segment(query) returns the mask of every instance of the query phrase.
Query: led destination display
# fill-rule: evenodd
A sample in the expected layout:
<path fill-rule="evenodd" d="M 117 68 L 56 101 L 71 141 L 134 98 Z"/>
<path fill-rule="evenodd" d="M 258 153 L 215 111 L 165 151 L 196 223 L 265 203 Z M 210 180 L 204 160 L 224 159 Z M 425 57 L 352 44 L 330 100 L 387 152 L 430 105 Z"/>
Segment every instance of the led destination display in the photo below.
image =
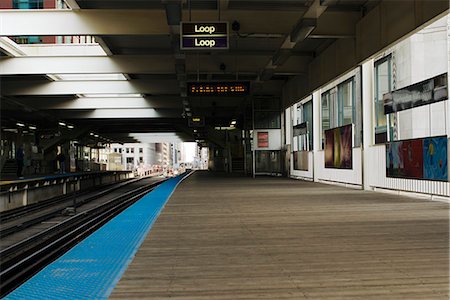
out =
<path fill-rule="evenodd" d="M 224 49 L 228 49 L 229 45 L 228 40 L 228 22 L 182 22 L 181 25 L 180 44 L 180 48 L 184 50 L 199 50 Z"/>
<path fill-rule="evenodd" d="M 249 94 L 249 82 L 197 82 L 193 83 L 187 83 L 187 91 L 189 96 L 245 96 Z"/>

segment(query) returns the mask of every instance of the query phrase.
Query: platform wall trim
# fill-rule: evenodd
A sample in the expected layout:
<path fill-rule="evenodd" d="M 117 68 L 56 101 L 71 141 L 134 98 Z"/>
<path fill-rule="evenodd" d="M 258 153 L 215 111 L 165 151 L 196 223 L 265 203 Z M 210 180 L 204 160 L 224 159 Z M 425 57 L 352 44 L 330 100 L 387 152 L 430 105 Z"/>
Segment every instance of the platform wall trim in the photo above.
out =
<path fill-rule="evenodd" d="M 165 182 L 107 223 L 101 228 L 38 273 L 33 277 L 3 299 L 107 299 L 130 263 L 176 187 L 188 175 L 180 175 Z"/>

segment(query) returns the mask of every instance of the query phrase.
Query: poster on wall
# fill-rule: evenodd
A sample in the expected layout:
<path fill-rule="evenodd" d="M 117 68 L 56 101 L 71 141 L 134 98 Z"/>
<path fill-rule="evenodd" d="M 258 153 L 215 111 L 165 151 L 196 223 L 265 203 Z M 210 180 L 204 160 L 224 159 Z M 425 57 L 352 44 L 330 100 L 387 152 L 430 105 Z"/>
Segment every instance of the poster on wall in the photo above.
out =
<path fill-rule="evenodd" d="M 308 164 L 309 151 L 294 151 L 293 153 L 294 165 L 294 170 L 309 171 Z"/>
<path fill-rule="evenodd" d="M 448 140 L 444 135 L 439 137 L 431 137 L 427 138 L 397 141 L 391 142 L 386 144 L 386 177 L 432 180 L 448 181 L 448 166 L 447 162 L 448 156 L 447 152 L 448 146 Z"/>
<path fill-rule="evenodd" d="M 325 167 L 329 168 L 352 169 L 352 164 L 353 136 L 352 129 L 353 125 L 349 124 L 341 127 L 330 129 L 325 131 Z"/>
<path fill-rule="evenodd" d="M 388 114 L 408 109 L 441 101 L 448 99 L 447 78 L 447 72 L 429 79 L 383 95 L 384 109 L 384 113 Z"/>
<path fill-rule="evenodd" d="M 258 132 L 257 135 L 258 148 L 267 148 L 269 147 L 269 143 L 268 132 Z"/>
<path fill-rule="evenodd" d="M 387 144 L 386 149 L 386 157 L 387 177 L 393 177 L 406 178 L 419 179 L 423 178 L 423 149 L 422 139 L 412 140 L 397 141 Z"/>
<path fill-rule="evenodd" d="M 423 142 L 423 151 L 424 173 L 424 179 L 433 180 L 448 181 L 448 142 L 447 137 L 443 136 L 437 137 L 425 138 Z"/>

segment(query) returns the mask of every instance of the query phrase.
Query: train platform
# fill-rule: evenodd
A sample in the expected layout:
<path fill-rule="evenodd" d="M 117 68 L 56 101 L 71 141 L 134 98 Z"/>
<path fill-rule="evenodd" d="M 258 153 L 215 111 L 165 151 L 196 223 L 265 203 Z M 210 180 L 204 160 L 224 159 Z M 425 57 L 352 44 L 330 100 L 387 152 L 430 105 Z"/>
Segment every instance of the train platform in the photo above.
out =
<path fill-rule="evenodd" d="M 6 299 L 55 299 L 59 298 L 132 299 L 411 299 L 449 299 L 449 204 L 393 195 L 349 189 L 337 186 L 270 177 L 251 178 L 234 175 L 198 171 L 181 181 L 182 177 L 172 178 L 122 213 L 6 297 Z"/>
<path fill-rule="evenodd" d="M 132 262 L 111 295 L 111 299 L 341 299 L 449 299 L 449 204 L 343 188 L 329 185 L 278 178 L 252 178 L 196 172 L 177 189 Z"/>

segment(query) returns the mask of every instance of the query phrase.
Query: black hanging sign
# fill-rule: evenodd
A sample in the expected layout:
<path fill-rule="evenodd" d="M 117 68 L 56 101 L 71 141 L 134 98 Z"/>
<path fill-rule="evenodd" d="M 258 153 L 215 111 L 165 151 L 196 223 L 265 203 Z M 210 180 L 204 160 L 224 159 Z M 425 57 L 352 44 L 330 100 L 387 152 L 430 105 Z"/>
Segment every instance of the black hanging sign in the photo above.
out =
<path fill-rule="evenodd" d="M 180 47 L 183 50 L 199 50 L 228 49 L 229 47 L 228 22 L 181 22 Z"/>

